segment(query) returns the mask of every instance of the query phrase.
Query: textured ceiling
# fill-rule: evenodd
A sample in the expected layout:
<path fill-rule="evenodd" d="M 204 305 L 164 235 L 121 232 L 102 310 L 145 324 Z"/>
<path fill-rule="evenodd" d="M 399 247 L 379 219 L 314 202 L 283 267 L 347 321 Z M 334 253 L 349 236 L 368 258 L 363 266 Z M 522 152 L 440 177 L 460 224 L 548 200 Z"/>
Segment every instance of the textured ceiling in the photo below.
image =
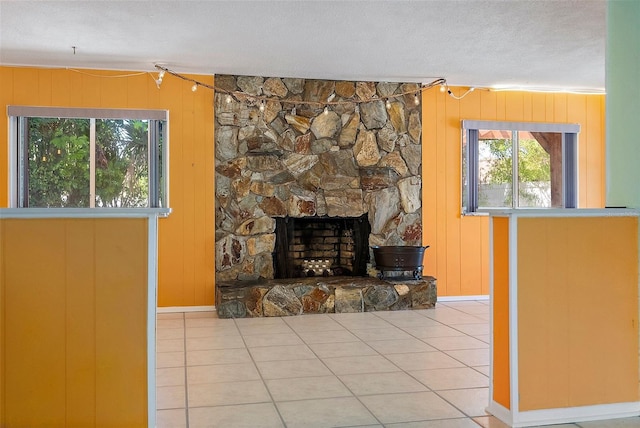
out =
<path fill-rule="evenodd" d="M 180 72 L 314 78 L 320 79 L 428 82 L 439 77 L 447 78 L 449 84 L 491 87 L 497 85 L 523 87 L 603 91 L 604 85 L 606 2 L 602 0 L 406 1 L 16 1 L 0 0 L 0 64 L 36 66 L 136 70 L 154 70 L 153 63 L 162 63 L 170 69 Z"/>

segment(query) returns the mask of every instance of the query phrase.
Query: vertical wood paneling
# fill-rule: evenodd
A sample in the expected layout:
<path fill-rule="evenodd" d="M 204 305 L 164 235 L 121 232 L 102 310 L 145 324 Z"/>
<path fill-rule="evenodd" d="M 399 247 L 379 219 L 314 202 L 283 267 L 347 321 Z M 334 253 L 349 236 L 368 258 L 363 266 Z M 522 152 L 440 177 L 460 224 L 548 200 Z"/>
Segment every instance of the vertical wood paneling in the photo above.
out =
<path fill-rule="evenodd" d="M 121 84 L 125 92 L 123 95 L 125 96 L 127 108 L 135 109 L 138 108 L 146 108 L 143 106 L 154 105 L 148 101 L 150 98 L 149 93 L 156 93 L 162 89 L 156 88 L 155 92 L 152 88 L 148 88 L 146 83 L 153 78 L 148 74 L 142 74 L 144 75 L 135 76 L 125 79 Z"/>
<path fill-rule="evenodd" d="M 598 217 L 592 218 L 531 218 L 518 220 L 518 301 L 519 399 L 521 411 L 618 403 L 638 401 L 638 339 L 637 320 L 638 312 L 637 217 Z M 607 300 L 600 297 L 602 283 L 608 283 Z"/>
<path fill-rule="evenodd" d="M 68 99 L 69 106 L 75 106 L 79 107 L 83 106 L 83 75 L 78 73 L 67 72 L 66 76 L 62 75 L 58 76 L 60 80 L 69 80 L 69 91 L 65 98 L 61 98 L 58 102 L 58 99 L 54 99 L 53 102 L 55 104 L 66 101 Z M 60 106 L 64 106 L 66 104 L 60 104 Z"/>
<path fill-rule="evenodd" d="M 460 219 L 460 239 L 459 243 L 460 259 L 460 294 L 465 295 L 482 294 L 478 292 L 478 288 L 482 286 L 482 264 L 485 259 L 483 259 L 482 242 L 482 229 L 479 223 L 487 220 L 477 217 L 471 217 L 467 216 Z M 481 96 L 479 92 L 472 92 L 465 98 L 468 101 L 464 103 L 459 103 L 460 117 L 469 118 L 476 118 L 481 116 Z M 457 194 L 459 199 L 460 191 L 453 193 Z M 462 202 L 458 202 L 459 207 Z"/>
<path fill-rule="evenodd" d="M 176 209 L 168 218 L 159 220 L 159 282 L 168 285 L 158 290 L 158 306 L 183 306 L 189 299 L 184 290 L 184 282 L 188 280 L 184 276 L 184 242 L 182 235 L 184 220 L 186 214 L 184 209 Z M 183 189 L 184 185 L 183 152 L 186 145 L 191 143 L 187 140 L 189 133 L 184 130 L 183 111 L 182 107 L 170 111 L 169 123 L 170 133 L 170 153 L 169 157 L 170 167 L 170 207 L 186 207 L 187 203 L 184 197 Z M 177 102 L 181 107 L 183 104 L 183 96 L 187 97 L 182 80 L 166 86 L 164 85 L 172 80 L 164 81 L 160 93 L 160 103 Z"/>
<path fill-rule="evenodd" d="M 2 85 L 0 100 L 3 105 L 162 109 L 169 109 L 170 151 L 170 203 L 173 214 L 159 221 L 159 269 L 158 306 L 214 305 L 214 243 L 215 227 L 213 217 L 214 210 L 213 163 L 213 91 L 201 87 L 196 93 L 190 91 L 191 83 L 166 75 L 159 90 L 153 80 L 158 74 L 120 71 L 84 70 L 77 72 L 69 70 L 8 67 L 0 67 L 0 78 Z M 8 206 L 7 147 L 0 151 L 0 207 Z M 7 135 L 7 117 L 0 114 L 0 134 Z M 213 84 L 213 76 L 188 76 L 204 83 Z M 115 76 L 132 75 L 128 77 Z"/>
<path fill-rule="evenodd" d="M 52 82 L 52 73 L 46 70 L 38 69 L 38 79 L 39 77 L 38 86 L 38 94 L 39 102 L 44 103 L 47 105 L 51 105 L 53 87 Z"/>
<path fill-rule="evenodd" d="M 3 302 L 5 327 L 4 334 L 5 346 L 2 350 L 5 360 L 5 421 L 7 427 L 48 426 L 65 426 L 66 396 L 65 392 L 66 356 L 65 275 L 65 229 L 63 219 L 35 223 L 28 220 L 10 220 L 11 227 L 4 227 L 3 241 L 11 248 L 0 256 L 4 257 L 5 298 Z M 52 252 L 49 245 L 33 245 L 39 243 L 56 243 L 58 250 Z"/>
<path fill-rule="evenodd" d="M 562 96 L 561 94 L 555 95 L 557 94 L 550 94 L 546 93 L 548 94 L 544 94 L 545 98 L 545 122 L 551 122 L 555 120 L 555 100 L 558 96 Z"/>
<path fill-rule="evenodd" d="M 567 112 L 568 114 L 567 107 L 568 109 L 567 102 L 567 94 L 551 94 L 553 97 L 554 112 L 551 121 L 555 122 L 566 123 L 567 121 Z"/>
<path fill-rule="evenodd" d="M 65 261 L 66 277 L 66 380 L 67 426 L 90 426 L 96 423 L 95 415 L 96 403 L 96 377 L 96 326 L 94 321 L 96 312 L 96 295 L 95 288 L 87 285 L 95 275 L 95 238 L 93 219 L 76 219 L 72 227 L 66 228 L 65 235 L 67 252 Z"/>
<path fill-rule="evenodd" d="M 184 175 L 181 190 L 184 200 L 184 213 L 182 230 L 184 234 L 183 251 L 183 257 L 185 257 L 185 262 L 183 266 L 183 275 L 184 281 L 183 286 L 184 300 L 186 304 L 191 304 L 195 299 L 195 286 L 194 282 L 195 276 L 194 266 L 193 262 L 186 264 L 186 260 L 194 260 L 195 228 L 194 197 L 196 184 L 194 180 L 194 171 L 196 163 L 201 160 L 194 158 L 194 144 L 186 144 L 182 146 L 182 164 L 181 169 Z M 194 96 L 183 96 L 182 120 L 183 138 L 193 141 L 195 139 L 194 130 Z M 184 82 L 183 87 L 188 83 Z M 190 90 L 185 87 L 184 90 Z"/>
<path fill-rule="evenodd" d="M 99 93 L 99 101 L 100 105 L 118 105 L 118 103 L 124 106 L 127 101 L 127 97 L 126 93 L 127 85 L 117 77 L 111 78 L 107 77 L 117 75 L 113 72 L 104 72 L 105 77 L 100 78 Z"/>
<path fill-rule="evenodd" d="M 533 121 L 533 98 L 534 94 L 532 93 L 522 92 L 523 102 L 523 120 L 528 122 Z"/>
<path fill-rule="evenodd" d="M 586 109 L 586 98 L 575 94 L 569 94 L 566 99 L 567 111 L 566 121 L 570 123 L 579 123 L 584 128 L 588 127 Z M 587 199 L 588 189 L 589 185 L 588 172 L 587 168 L 578 168 L 578 183 L 583 184 L 578 186 L 579 206 L 585 206 Z M 588 141 L 589 137 L 587 133 L 581 132 L 578 136 L 578 165 L 587 165 Z"/>
<path fill-rule="evenodd" d="M 33 68 L 25 68 L 19 72 L 16 70 L 13 75 L 13 103 L 25 105 L 35 105 L 39 100 L 38 96 L 39 92 L 39 85 L 38 70 Z"/>
<path fill-rule="evenodd" d="M 460 174 L 447 174 L 445 178 L 446 186 L 444 198 L 445 202 L 444 208 L 448 215 L 446 221 L 447 259 L 447 289 L 459 296 L 461 292 L 461 254 L 460 242 L 461 234 L 460 213 Z M 445 96 L 445 111 L 447 119 L 445 121 L 445 137 L 444 146 L 446 150 L 445 166 L 447 171 L 459 170 L 461 157 L 460 140 L 460 123 L 449 118 L 460 117 L 460 103 L 451 97 Z M 451 90 L 462 94 L 462 89 L 455 88 Z"/>
<path fill-rule="evenodd" d="M 74 93 L 72 86 L 72 76 L 67 70 L 44 70 L 41 72 L 45 73 L 49 72 L 50 76 L 51 93 L 51 97 L 46 105 L 56 105 L 67 106 L 75 104 L 71 100 Z"/>
<path fill-rule="evenodd" d="M 509 221 L 515 221 L 504 217 L 496 217 L 491 220 L 493 224 L 493 240 L 494 256 L 493 265 L 494 278 L 493 301 L 493 339 L 492 343 L 493 349 L 492 357 L 493 373 L 493 395 L 492 399 L 507 409 L 511 408 L 510 398 L 511 392 L 510 384 L 511 376 L 510 352 L 509 305 Z"/>
<path fill-rule="evenodd" d="M 496 120 L 502 121 L 507 120 L 506 117 L 507 116 L 506 111 L 506 96 L 507 96 L 506 92 L 498 92 L 496 95 Z"/>
<path fill-rule="evenodd" d="M 213 148 L 211 142 L 214 138 L 208 139 L 207 129 L 198 125 L 204 122 L 209 111 L 207 107 L 208 98 L 204 96 L 196 96 L 194 100 L 194 151 L 193 155 L 195 160 L 194 175 L 194 236 L 206 236 L 208 228 L 213 228 L 214 222 L 213 217 L 209 216 L 208 209 L 213 213 L 213 198 L 209 200 L 205 198 L 195 197 L 199 187 L 213 191 L 207 169 L 207 155 L 210 154 L 213 158 L 213 150 L 207 153 L 207 147 Z M 210 246 L 213 251 L 215 243 L 199 239 L 194 242 L 194 284 L 205 284 L 205 287 L 194 287 L 194 301 L 206 302 L 210 291 L 207 283 L 208 263 L 212 266 L 213 252 L 209 253 L 206 246 Z M 213 79 L 209 79 L 207 83 L 213 84 Z M 210 258 L 206 258 L 208 254 L 212 254 Z"/>
<path fill-rule="evenodd" d="M 437 220 L 440 228 L 437 232 L 435 249 L 439 254 L 436 265 L 439 283 L 442 292 L 446 294 L 448 285 L 447 276 L 448 271 L 447 267 L 448 257 L 447 221 L 446 198 L 447 189 L 446 142 L 446 121 L 445 98 L 441 95 L 435 94 L 435 126 L 436 138 L 434 142 L 436 146 L 436 157 L 435 161 L 427 162 L 423 161 L 423 165 L 428 164 L 434 165 L 438 173 L 436 181 L 436 199 L 435 203 Z"/>
<path fill-rule="evenodd" d="M 587 194 L 584 203 L 585 207 L 597 207 L 604 203 L 605 199 L 605 155 L 605 140 L 597 138 L 594 141 L 593 136 L 601 135 L 605 135 L 605 106 L 604 97 L 599 98 L 591 97 L 587 101 L 586 126 L 581 133 L 579 137 L 579 141 L 585 140 L 586 144 L 582 144 L 582 148 L 586 153 L 586 163 L 584 167 L 589 173 L 587 176 Z"/>
<path fill-rule="evenodd" d="M 490 260 L 490 250 L 489 227 L 489 218 L 480 218 L 480 226 L 481 230 L 480 234 L 481 238 L 481 274 L 480 281 L 481 285 L 480 290 L 481 295 L 490 295 L 490 266 L 489 268 Z M 477 289 L 473 291 L 477 293 Z"/>
<path fill-rule="evenodd" d="M 524 120 L 524 116 L 523 101 L 522 92 L 504 92 L 505 102 L 505 120 L 509 121 Z"/>
<path fill-rule="evenodd" d="M 438 224 L 437 213 L 437 205 L 438 179 L 439 173 L 435 161 L 437 158 L 437 126 L 436 122 L 437 118 L 436 113 L 437 108 L 436 95 L 438 91 L 422 91 L 422 116 L 423 120 L 422 141 L 422 177 L 423 183 L 422 190 L 423 244 L 432 246 L 425 252 L 424 267 L 424 271 L 425 275 L 434 275 L 438 270 L 438 252 L 436 249 L 438 242 L 438 230 L 434 227 L 426 227 L 426 225 Z M 426 205 L 424 201 L 431 201 Z M 424 162 L 428 159 L 428 163 Z"/>
<path fill-rule="evenodd" d="M 84 74 L 80 74 L 81 97 L 80 100 L 81 107 L 95 107 L 96 105 L 105 106 L 108 104 L 101 104 L 101 88 L 108 79 L 107 78 L 95 77 Z M 95 75 L 100 72 L 92 70 L 88 72 Z"/>
<path fill-rule="evenodd" d="M 0 255 L 2 267 L 2 349 L 2 417 L 0 425 L 9 427 L 64 426 L 77 427 L 104 426 L 146 426 L 147 420 L 147 329 L 147 219 L 6 219 L 0 221 L 2 251 Z"/>
<path fill-rule="evenodd" d="M 8 169 L 8 147 L 0 147 L 0 208 L 9 206 L 8 184 L 9 176 Z M 13 69 L 10 68 L 0 67 L 0 83 L 2 87 L 0 91 L 0 106 L 7 106 L 14 97 L 14 86 Z M 5 139 L 8 134 L 8 118 L 6 114 L 0 114 L 0 132 L 4 131 Z"/>
<path fill-rule="evenodd" d="M 537 122 L 546 122 L 546 94 L 542 93 L 533 93 L 532 96 L 532 121 Z"/>
<path fill-rule="evenodd" d="M 425 255 L 425 274 L 436 276 L 438 283 L 438 294 L 442 296 L 489 294 L 489 255 L 488 218 L 460 217 L 460 121 L 464 119 L 495 121 L 523 121 L 569 123 L 579 123 L 582 129 L 579 139 L 580 158 L 578 167 L 580 192 L 579 201 L 581 207 L 602 207 L 604 203 L 604 95 L 572 95 L 476 90 L 460 101 L 455 100 L 437 90 L 425 90 L 423 97 L 423 243 L 432 246 Z M 466 88 L 452 88 L 453 93 L 458 95 L 465 92 Z"/>
<path fill-rule="evenodd" d="M 203 143 L 205 136 L 205 130 L 199 127 L 193 126 L 194 134 L 193 157 L 195 160 L 192 167 L 193 171 L 194 195 L 197 190 L 198 185 L 205 186 L 206 175 L 204 165 L 205 161 L 205 152 Z M 204 257 L 206 253 L 203 241 L 194 242 L 194 284 L 204 283 L 204 276 L 206 273 L 206 267 Z M 201 198 L 194 198 L 193 211 L 194 236 L 204 233 L 206 217 L 206 201 Z M 202 104 L 203 100 L 202 97 L 194 97 L 194 108 L 193 121 L 194 125 L 201 122 L 203 113 Z M 195 287 L 193 301 L 204 301 L 206 292 L 206 288 L 202 287 Z"/>
<path fill-rule="evenodd" d="M 203 232 L 204 258 L 203 263 L 205 270 L 205 287 L 204 302 L 212 302 L 215 298 L 215 287 L 214 283 L 215 273 L 214 261 L 215 257 L 215 203 L 213 195 L 215 194 L 215 178 L 213 160 L 215 158 L 214 151 L 214 145 L 207 142 L 214 142 L 215 123 L 212 119 L 214 114 L 212 105 L 213 100 L 203 96 L 202 113 L 201 119 L 202 123 L 206 123 L 210 120 L 211 126 L 204 127 L 203 145 L 205 154 L 204 158 L 212 163 L 204 166 L 205 173 L 204 186 L 205 195 L 212 195 L 212 198 L 205 198 L 205 220 Z M 214 77 L 212 76 L 209 83 L 214 87 Z"/>
<path fill-rule="evenodd" d="M 146 309 L 147 295 L 147 219 L 95 219 L 94 224 L 95 232 L 95 302 L 96 354 L 99 358 L 96 364 L 96 420 L 103 426 L 145 426 L 147 421 L 147 313 Z M 119 313 L 128 315 L 115 317 Z"/>

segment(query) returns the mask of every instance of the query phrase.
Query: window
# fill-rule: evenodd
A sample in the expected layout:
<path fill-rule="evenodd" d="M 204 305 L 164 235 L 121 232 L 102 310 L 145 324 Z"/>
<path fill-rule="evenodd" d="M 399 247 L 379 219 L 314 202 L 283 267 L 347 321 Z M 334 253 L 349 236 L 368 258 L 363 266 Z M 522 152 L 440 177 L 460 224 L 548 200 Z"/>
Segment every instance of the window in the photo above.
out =
<path fill-rule="evenodd" d="M 145 207 L 152 208 L 167 207 L 167 112 L 154 110 L 124 110 L 49 108 L 10 106 L 8 110 L 15 147 L 11 155 L 13 174 L 11 185 L 11 205 L 16 207 L 69 208 L 92 208 L 96 207 L 125 208 Z"/>
<path fill-rule="evenodd" d="M 566 124 L 474 121 L 462 120 L 462 214 L 470 214 L 484 210 L 496 209 L 537 208 L 577 208 L 577 136 L 580 125 Z"/>

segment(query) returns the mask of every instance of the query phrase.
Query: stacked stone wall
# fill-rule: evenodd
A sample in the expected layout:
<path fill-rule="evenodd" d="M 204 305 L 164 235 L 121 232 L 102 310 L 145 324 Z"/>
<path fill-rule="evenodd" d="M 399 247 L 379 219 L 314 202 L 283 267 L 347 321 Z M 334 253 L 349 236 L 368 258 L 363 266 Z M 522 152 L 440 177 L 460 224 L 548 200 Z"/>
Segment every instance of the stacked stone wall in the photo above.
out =
<path fill-rule="evenodd" d="M 275 247 L 275 217 L 293 216 L 358 217 L 367 213 L 371 227 L 369 245 L 420 245 L 422 232 L 421 209 L 421 109 L 414 99 L 420 100 L 420 90 L 417 84 L 333 81 L 222 75 L 216 77 L 216 86 L 223 89 L 215 93 L 216 237 L 216 281 L 268 279 L 274 277 L 273 254 Z"/>

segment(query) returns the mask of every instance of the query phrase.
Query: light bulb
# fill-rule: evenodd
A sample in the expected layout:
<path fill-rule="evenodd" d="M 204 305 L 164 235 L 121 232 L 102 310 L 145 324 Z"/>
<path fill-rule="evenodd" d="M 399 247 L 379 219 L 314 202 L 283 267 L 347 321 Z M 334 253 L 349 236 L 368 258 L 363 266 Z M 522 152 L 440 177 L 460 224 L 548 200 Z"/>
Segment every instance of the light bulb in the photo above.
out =
<path fill-rule="evenodd" d="M 445 92 L 446 89 L 444 84 L 441 84 L 440 87 L 440 92 Z"/>
<path fill-rule="evenodd" d="M 414 96 L 414 103 L 416 106 L 419 105 L 420 101 L 419 100 L 417 92 Z"/>
<path fill-rule="evenodd" d="M 325 107 L 324 110 L 324 115 L 328 115 L 329 111 L 328 107 Z"/>
<path fill-rule="evenodd" d="M 162 85 L 163 78 L 165 74 L 165 71 L 163 70 L 161 70 L 158 75 L 158 77 L 155 81 L 156 84 L 158 89 L 160 89 L 161 83 Z"/>
<path fill-rule="evenodd" d="M 194 84 L 191 88 L 192 92 L 193 92 L 197 91 L 198 87 L 198 85 L 199 84 L 195 83 Z"/>
<path fill-rule="evenodd" d="M 391 108 L 391 104 L 389 100 L 387 99 L 385 104 L 387 109 L 390 109 Z"/>
<path fill-rule="evenodd" d="M 60 155 L 61 154 L 61 150 L 59 149 L 57 149 L 57 154 Z"/>
<path fill-rule="evenodd" d="M 232 102 L 232 98 L 231 95 L 228 94 L 226 97 L 226 103 L 228 104 Z"/>
<path fill-rule="evenodd" d="M 264 112 L 265 108 L 265 103 L 263 102 L 265 101 L 261 102 L 259 106 L 259 110 L 262 112 Z"/>
<path fill-rule="evenodd" d="M 47 157 L 45 156 L 43 156 L 42 159 L 43 162 L 46 162 L 47 161 Z"/>

